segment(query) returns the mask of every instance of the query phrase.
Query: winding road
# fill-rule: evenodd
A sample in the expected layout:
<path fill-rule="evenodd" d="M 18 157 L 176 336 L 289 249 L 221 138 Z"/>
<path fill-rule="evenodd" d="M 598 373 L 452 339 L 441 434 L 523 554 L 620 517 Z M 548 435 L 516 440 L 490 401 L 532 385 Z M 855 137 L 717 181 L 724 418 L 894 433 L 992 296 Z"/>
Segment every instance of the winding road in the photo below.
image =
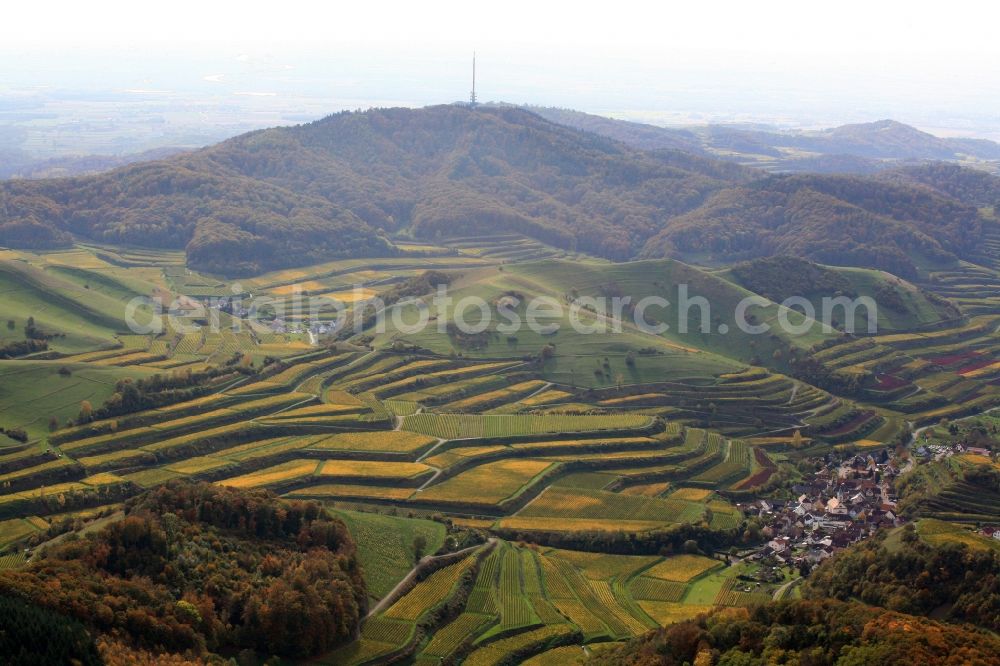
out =
<path fill-rule="evenodd" d="M 400 590 L 411 583 L 421 570 L 434 561 L 446 558 L 454 558 L 458 560 L 458 556 L 473 552 L 478 549 L 484 547 L 484 544 L 478 544 L 461 550 L 441 555 L 423 557 L 403 579 L 370 610 L 366 618 L 371 617 L 398 600 L 397 596 Z M 485 543 L 490 549 L 497 544 L 497 538 L 491 537 Z"/>

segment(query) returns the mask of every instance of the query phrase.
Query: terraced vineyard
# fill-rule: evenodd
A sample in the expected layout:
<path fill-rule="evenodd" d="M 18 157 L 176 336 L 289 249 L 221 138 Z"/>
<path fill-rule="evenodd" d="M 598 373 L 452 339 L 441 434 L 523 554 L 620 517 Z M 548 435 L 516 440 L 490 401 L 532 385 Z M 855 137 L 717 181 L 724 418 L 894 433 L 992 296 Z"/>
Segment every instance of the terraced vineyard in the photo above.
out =
<path fill-rule="evenodd" d="M 734 507 L 712 492 L 750 474 L 754 447 L 711 431 L 684 426 L 642 406 L 624 408 L 595 405 L 591 414 L 544 413 L 523 402 L 531 394 L 558 391 L 555 400 L 580 399 L 579 391 L 524 377 L 520 364 L 418 357 L 345 348 L 290 356 L 265 373 L 216 382 L 213 392 L 150 409 L 60 430 L 10 459 L 25 458 L 25 465 L 1 474 L 0 512 L 45 515 L 66 508 L 54 498 L 71 489 L 72 507 L 101 506 L 177 478 L 204 479 L 240 488 L 268 488 L 291 497 L 317 498 L 371 511 L 443 512 L 454 519 L 476 520 L 498 537 L 603 531 L 612 537 L 647 534 L 710 518 L 713 529 L 735 529 L 742 518 Z M 600 555 L 602 562 L 573 551 L 538 551 L 501 541 L 492 554 L 474 555 L 440 569 L 368 621 L 358 642 L 329 657 L 331 663 L 362 663 L 401 651 L 436 660 L 464 654 L 471 663 L 490 663 L 509 654 L 532 654 L 564 642 L 632 637 L 655 625 L 641 604 L 669 600 L 682 604 L 686 584 L 638 576 L 639 569 L 662 558 Z M 379 533 L 425 528 L 428 553 L 441 546 L 441 532 L 427 529 L 439 523 L 351 512 L 343 514 L 360 542 L 373 597 L 385 596 L 412 565 L 412 536 L 390 546 Z M 424 620 L 466 585 L 471 589 L 467 606 L 437 630 Z M 447 372 L 448 388 L 462 384 L 462 399 L 438 399 L 433 382 L 411 392 L 411 378 Z M 630 486 L 662 479 L 691 486 L 666 498 L 621 492 Z M 455 413 L 452 409 L 492 408 L 499 404 L 520 405 L 502 414 Z M 574 486 L 588 475 L 602 475 L 601 490 Z M 397 418 L 394 403 L 403 396 L 414 406 Z"/>
<path fill-rule="evenodd" d="M 335 655 L 346 664 L 362 664 L 377 654 L 413 655 L 418 663 L 440 660 L 467 663 L 498 663 L 515 655 L 526 657 L 560 645 L 618 640 L 642 634 L 658 624 L 644 609 L 665 601 L 680 604 L 692 583 L 723 566 L 720 562 L 700 556 L 625 556 L 532 547 L 499 541 L 485 545 L 459 562 L 444 565 L 421 582 L 388 609 L 367 620 L 360 643 Z M 400 620 L 416 623 L 433 609 L 447 603 L 449 598 L 460 600 L 449 615 L 431 624 L 414 624 L 408 629 L 398 624 Z M 474 574 L 460 581 L 460 571 Z"/>
<path fill-rule="evenodd" d="M 901 507 L 911 515 L 964 523 L 990 523 L 1000 520 L 1000 494 L 988 482 L 976 483 L 975 477 L 969 478 L 966 473 L 978 468 L 995 469 L 995 464 L 988 458 L 980 456 L 967 456 L 961 455 L 927 463 L 918 466 L 901 481 Z"/>
<path fill-rule="evenodd" d="M 221 376 L 210 393 L 155 408 L 59 430 L 19 455 L 26 462 L 0 476 L 12 498 L 58 481 L 81 484 L 85 489 L 113 484 L 126 495 L 175 478 L 209 479 L 240 487 L 267 487 L 301 496 L 432 507 L 459 514 L 511 515 L 564 475 L 586 470 L 614 470 L 625 485 L 650 475 L 668 478 L 720 473 L 712 465 L 730 466 L 723 476 L 736 478 L 749 471 L 747 449 L 718 435 L 692 429 L 685 437 L 683 427 L 642 409 L 582 415 L 523 413 L 489 415 L 448 413 L 447 402 L 436 412 L 415 413 L 397 419 L 377 396 L 417 372 L 446 373 L 457 378 L 517 370 L 516 364 L 406 358 L 397 354 L 366 354 L 333 350 L 291 356 L 254 377 Z M 646 527 L 697 519 L 701 510 L 684 508 L 650 519 L 652 511 L 638 513 Z M 547 386 L 536 380 L 511 381 L 511 391 L 484 386 L 476 390 L 521 398 Z M 102 498 L 83 491 L 73 500 L 83 505 L 99 503 Z M 517 518 L 545 518 L 536 511 Z M 493 382 L 503 382 L 505 376 L 493 374 Z M 641 499 L 622 495 L 620 499 L 635 502 Z M 591 520 L 585 513 L 574 518 Z"/>
<path fill-rule="evenodd" d="M 491 439 L 522 436 L 597 431 L 619 431 L 640 430 L 652 423 L 652 419 L 645 415 L 574 416 L 504 415 L 451 415 L 418 414 L 404 418 L 403 429 L 448 439 Z"/>
<path fill-rule="evenodd" d="M 23 553 L 11 553 L 3 555 L 0 555 L 0 570 L 15 569 L 24 564 L 27 560 L 27 556 Z"/>
<path fill-rule="evenodd" d="M 994 384 L 1000 376 L 1000 367 L 995 360 L 1000 347 L 997 330 L 1000 325 L 1000 314 L 980 314 L 932 330 L 876 336 L 831 346 L 815 355 L 831 371 L 844 376 L 852 376 L 863 386 L 863 396 L 876 405 L 876 410 L 843 406 L 824 419 L 811 421 L 810 433 L 835 441 L 869 438 L 883 439 L 894 429 L 893 423 L 901 418 L 919 425 L 933 423 L 943 418 L 955 418 L 979 412 L 1000 405 L 1000 390 Z"/>
<path fill-rule="evenodd" d="M 372 604 L 385 602 L 364 625 L 360 640 L 323 658 L 333 664 L 413 659 L 415 663 L 507 663 L 543 653 L 569 654 L 583 643 L 619 641 L 717 605 L 751 605 L 767 595 L 732 577 L 718 560 L 684 551 L 688 533 L 705 554 L 739 541 L 747 525 L 736 504 L 782 481 L 799 457 L 897 442 L 909 423 L 927 424 L 1000 405 L 999 316 L 986 294 L 959 303 L 964 315 L 929 327 L 861 338 L 811 334 L 802 339 L 769 338 L 750 354 L 744 340 L 654 336 L 631 327 L 616 335 L 539 334 L 460 336 L 438 331 L 412 336 L 396 331 L 314 335 L 332 312 L 248 327 L 221 308 L 180 317 L 191 326 L 181 333 L 124 333 L 117 304 L 127 294 L 208 297 L 233 294 L 228 282 L 190 272 L 165 253 L 113 255 L 81 247 L 68 256 L 23 254 L 0 278 L 29 280 L 32 293 L 61 293 L 57 309 L 72 310 L 70 295 L 92 283 L 107 297 L 67 319 L 79 332 L 55 340 L 49 357 L 0 361 L 0 424 L 27 441 L 0 437 L 0 568 L 23 565 L 25 543 L 66 512 L 103 509 L 175 479 L 196 479 L 239 488 L 267 488 L 285 497 L 320 499 L 343 517 L 356 538 Z M 560 263 L 564 253 L 521 237 L 446 239 L 435 245 L 408 243 L 400 255 L 376 263 L 346 260 L 251 278 L 242 289 L 286 300 L 301 291 L 333 296 L 363 310 L 364 299 L 395 290 L 428 269 L 448 271 L 467 292 L 482 295 L 492 304 L 516 294 L 557 298 L 622 289 L 659 294 L 672 279 L 693 279 L 727 303 L 738 295 L 725 280 L 673 261 L 616 266 L 583 258 Z M 918 467 L 923 490 L 911 501 L 919 515 L 945 520 L 996 521 L 1000 499 L 973 486 L 962 476 L 971 461 Z M 813 355 L 829 391 L 779 372 L 785 355 Z M 938 285 L 991 276 L 962 266 L 955 275 L 934 275 Z M 417 579 L 396 587 L 424 555 Z M 29 311 L 21 294 L 14 329 Z M 756 311 L 763 320 L 775 316 L 773 303 Z M 463 538 L 461 558 L 434 555 L 458 547 Z M 546 259 L 534 264 L 503 263 L 534 258 Z"/>

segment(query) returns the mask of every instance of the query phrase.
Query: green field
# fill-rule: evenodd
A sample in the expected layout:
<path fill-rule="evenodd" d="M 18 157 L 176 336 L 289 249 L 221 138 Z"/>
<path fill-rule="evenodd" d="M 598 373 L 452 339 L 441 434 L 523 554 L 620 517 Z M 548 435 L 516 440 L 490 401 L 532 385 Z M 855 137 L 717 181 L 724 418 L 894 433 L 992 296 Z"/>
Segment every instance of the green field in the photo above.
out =
<path fill-rule="evenodd" d="M 376 338 L 376 345 L 386 345 L 396 338 L 444 354 L 456 349 L 468 356 L 479 356 L 520 358 L 527 354 L 537 354 L 545 345 L 556 346 L 556 358 L 624 356 L 626 352 L 649 348 L 669 357 L 696 356 L 688 365 L 694 364 L 706 374 L 715 374 L 734 369 L 734 362 L 715 354 L 721 351 L 739 349 L 741 345 L 734 339 L 731 344 L 718 335 L 699 335 L 689 340 L 686 335 L 673 334 L 663 337 L 643 332 L 627 319 L 619 332 L 603 317 L 582 308 L 575 312 L 584 333 L 578 332 L 570 318 L 570 308 L 563 298 L 573 289 L 579 288 L 579 296 L 597 297 L 603 294 L 584 291 L 588 286 L 595 290 L 601 285 L 621 279 L 623 288 L 636 288 L 634 299 L 659 292 L 649 283 L 650 268 L 636 263 L 632 276 L 621 275 L 612 264 L 584 264 L 593 281 L 580 288 L 580 263 L 548 261 L 505 268 L 503 273 L 491 268 L 476 272 L 459 284 L 450 294 L 458 302 L 467 297 L 477 297 L 493 304 L 506 293 L 518 293 L 524 300 L 534 297 L 553 299 L 562 309 L 561 315 L 554 310 L 539 310 L 537 331 L 526 325 L 529 319 L 524 302 L 513 310 L 524 324 L 513 336 L 503 333 L 496 327 L 506 321 L 496 310 L 492 311 L 490 328 L 481 337 L 487 344 L 478 348 L 463 347 L 433 326 L 422 332 L 409 335 L 399 335 L 391 329 Z M 463 320 L 473 327 L 481 323 L 481 313 L 474 308 L 463 312 Z M 416 321 L 417 314 L 414 305 L 402 309 L 402 322 Z M 601 384 L 582 372 L 576 382 L 585 385 Z M 657 323 L 651 307 L 648 316 L 649 324 Z M 676 262 L 666 262 L 660 268 L 666 270 Z M 551 370 L 561 376 L 569 368 Z M 551 327 L 559 327 L 553 334 L 546 331 Z M 642 364 L 637 364 L 636 371 L 641 373 Z"/>
<path fill-rule="evenodd" d="M 934 546 L 940 546 L 948 544 L 963 544 L 972 549 L 1000 551 L 1000 541 L 975 532 L 966 526 L 934 519 L 922 519 L 917 522 L 916 526 L 919 537 Z"/>
<path fill-rule="evenodd" d="M 114 280 L 94 274 L 94 288 L 89 288 L 89 278 L 80 278 L 85 271 L 58 266 L 50 270 L 43 270 L 36 265 L 20 261 L 0 260 L 0 308 L 6 320 L 0 334 L 3 340 L 22 339 L 21 331 L 29 317 L 33 317 L 37 326 L 47 333 L 60 335 L 50 341 L 50 347 L 67 352 L 80 351 L 100 345 L 114 343 L 114 333 L 128 330 L 124 320 L 126 303 L 131 297 L 145 294 L 137 294 L 123 285 L 115 291 L 105 285 L 118 284 Z M 9 329 L 8 321 L 14 321 L 15 329 Z M 140 323 L 148 323 L 148 318 L 141 318 Z"/>
<path fill-rule="evenodd" d="M 75 364 L 65 365 L 55 361 L 0 361 L 0 419 L 5 427 L 21 427 L 27 430 L 31 437 L 41 437 L 48 433 L 49 419 L 54 416 L 61 425 L 79 414 L 81 401 L 88 400 L 95 408 L 99 406 L 114 393 L 115 385 L 121 379 L 143 377 L 152 373 L 148 370 L 135 368 L 97 367 L 90 364 Z M 69 368 L 70 376 L 64 376 L 59 373 L 61 367 Z"/>
<path fill-rule="evenodd" d="M 379 599 L 391 590 L 414 566 L 414 540 L 419 536 L 425 540 L 424 554 L 433 554 L 444 543 L 446 532 L 444 524 L 427 520 L 415 519 L 372 513 L 341 510 L 332 511 L 344 520 L 358 544 L 358 551 L 369 593 L 374 598 Z"/>
<path fill-rule="evenodd" d="M 775 259 L 768 271 L 769 261 L 747 263 L 742 269 L 725 269 L 715 272 L 715 275 L 751 290 L 759 284 L 766 285 L 766 293 L 775 292 L 773 296 L 779 301 L 790 296 L 801 296 L 808 300 L 817 314 L 823 313 L 823 297 L 832 297 L 839 292 L 851 298 L 866 297 L 873 299 L 877 305 L 877 330 L 885 332 L 900 331 L 931 325 L 955 316 L 939 303 L 933 302 L 927 293 L 911 283 L 882 271 L 861 268 L 817 265 L 814 271 L 826 273 L 826 285 L 813 290 L 800 288 Z M 856 325 L 861 332 L 868 329 L 867 309 L 858 308 Z M 806 268 L 797 264 L 793 270 Z M 844 312 L 838 308 L 834 314 Z"/>
<path fill-rule="evenodd" d="M 828 337 L 817 324 L 803 335 L 788 336 L 776 326 L 778 306 L 772 303 L 764 307 L 752 306 L 748 312 L 757 324 L 769 323 L 776 336 L 757 336 L 752 346 L 733 318 L 738 302 L 751 293 L 719 278 L 676 261 L 634 262 L 627 264 L 600 264 L 551 260 L 477 271 L 456 285 L 450 293 L 458 303 L 464 297 L 477 297 L 494 304 L 505 294 L 518 294 L 523 304 L 511 310 L 523 323 L 529 320 L 523 301 L 544 296 L 560 307 L 540 310 L 549 317 L 537 317 L 540 327 L 559 327 L 555 333 L 540 332 L 523 325 L 515 335 L 502 334 L 496 327 L 507 320 L 495 309 L 491 314 L 491 326 L 480 338 L 486 345 L 469 349 L 435 329 L 411 335 L 398 335 L 391 330 L 375 339 L 377 344 L 399 339 L 445 354 L 456 348 L 467 355 L 507 356 L 514 357 L 537 353 L 545 345 L 555 345 L 556 357 L 548 376 L 579 385 L 612 385 L 617 374 L 624 374 L 629 384 L 652 380 L 653 376 L 681 377 L 733 371 L 733 358 L 745 362 L 757 357 L 769 357 L 776 348 L 784 349 L 789 345 L 804 349 Z M 671 305 L 664 308 L 653 303 L 642 314 L 647 325 L 669 324 L 669 329 L 661 335 L 644 332 L 635 324 L 635 318 L 623 309 L 621 330 L 616 333 L 605 317 L 614 315 L 611 298 L 630 296 L 634 305 L 647 297 L 665 298 Z M 644 368 L 651 360 L 645 357 L 633 366 L 614 367 L 607 380 L 594 377 L 594 368 L 581 365 L 581 359 L 623 356 L 641 349 L 652 349 L 666 361 Z M 609 305 L 597 314 L 583 308 L 575 312 L 583 333 L 575 329 L 570 317 L 569 296 Z M 683 309 L 678 285 L 686 285 L 688 298 L 702 297 L 711 303 L 706 313 L 711 331 L 702 331 L 702 309 L 695 306 Z M 470 326 L 481 322 L 481 313 L 473 307 L 462 316 Z M 417 321 L 414 307 L 404 311 L 403 322 Z M 791 311 L 787 316 L 794 325 L 803 322 L 800 314 Z M 720 324 L 729 332 L 720 333 Z"/>

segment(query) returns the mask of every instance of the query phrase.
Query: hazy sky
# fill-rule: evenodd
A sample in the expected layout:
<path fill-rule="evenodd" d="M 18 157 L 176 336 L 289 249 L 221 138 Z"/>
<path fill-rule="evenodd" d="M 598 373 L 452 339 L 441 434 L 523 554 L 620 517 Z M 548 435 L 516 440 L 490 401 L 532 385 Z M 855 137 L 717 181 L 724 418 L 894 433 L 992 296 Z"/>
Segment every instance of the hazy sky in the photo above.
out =
<path fill-rule="evenodd" d="M 150 6 L 129 0 L 80 1 L 52 0 L 44 3 L 6 3 L 1 34 L 5 45 L 60 47 L 66 44 L 138 43 L 146 45 L 205 44 L 232 46 L 300 45 L 306 43 L 323 46 L 350 45 L 423 47 L 429 43 L 508 48 L 518 43 L 611 50 L 617 53 L 664 54 L 671 49 L 728 50 L 766 53 L 811 54 L 861 50 L 880 54 L 962 52 L 997 55 L 996 12 L 987 2 L 928 3 L 912 2 L 716 2 L 555 2 L 510 0 L 501 4 L 447 1 L 354 3 L 245 0 L 241 2 L 177 0 Z"/>
<path fill-rule="evenodd" d="M 951 133 L 1000 131 L 1000 10 L 995 3 L 859 2 L 590 2 L 337 2 L 176 0 L 167 4 L 126 1 L 72 2 L 6 3 L 0 28 L 0 94 L 36 85 L 87 90 L 160 90 L 232 95 L 251 93 L 310 97 L 334 107 L 447 102 L 468 97 L 470 54 L 478 51 L 480 99 L 565 106 L 667 122 L 704 119 L 762 120 L 806 125 L 891 117 Z"/>

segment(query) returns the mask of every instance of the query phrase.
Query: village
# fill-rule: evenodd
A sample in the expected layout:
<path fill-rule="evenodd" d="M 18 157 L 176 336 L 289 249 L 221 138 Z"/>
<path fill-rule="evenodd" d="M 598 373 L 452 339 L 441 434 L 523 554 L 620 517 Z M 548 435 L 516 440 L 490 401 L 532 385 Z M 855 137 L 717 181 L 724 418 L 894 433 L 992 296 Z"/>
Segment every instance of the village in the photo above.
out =
<path fill-rule="evenodd" d="M 881 528 L 899 527 L 907 521 L 898 512 L 894 483 L 898 477 L 911 470 L 918 461 L 940 460 L 954 455 L 967 454 L 990 456 L 992 450 L 959 441 L 949 443 L 928 443 L 917 446 L 902 461 L 888 448 L 841 457 L 830 453 L 823 460 L 821 468 L 790 488 L 795 495 L 793 499 L 765 498 L 739 506 L 749 518 L 756 518 L 767 541 L 762 547 L 740 553 L 742 561 L 759 563 L 757 581 L 781 582 L 784 571 L 795 570 L 804 577 L 815 566 L 852 544 L 870 537 Z M 1000 540 L 1000 525 L 985 525 L 977 529 L 982 535 Z"/>
<path fill-rule="evenodd" d="M 814 566 L 855 542 L 865 539 L 880 529 L 900 526 L 904 522 L 897 512 L 897 499 L 893 491 L 893 481 L 902 471 L 887 448 L 875 452 L 854 455 L 842 460 L 832 454 L 828 455 L 821 469 L 792 487 L 795 499 L 761 499 L 739 506 L 749 518 L 756 517 L 767 540 L 765 545 L 743 555 L 746 561 L 763 563 L 762 571 L 790 568 L 805 576 Z"/>

